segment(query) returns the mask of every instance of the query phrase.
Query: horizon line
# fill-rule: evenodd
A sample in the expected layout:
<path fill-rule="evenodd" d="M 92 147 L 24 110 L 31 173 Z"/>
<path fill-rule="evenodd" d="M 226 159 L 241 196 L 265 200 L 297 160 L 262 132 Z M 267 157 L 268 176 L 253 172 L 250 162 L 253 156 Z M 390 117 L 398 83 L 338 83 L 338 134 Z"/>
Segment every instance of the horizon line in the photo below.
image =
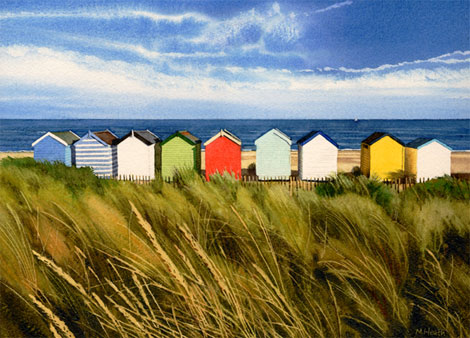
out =
<path fill-rule="evenodd" d="M 470 120 L 470 117 L 466 118 L 361 118 L 294 118 L 0 118 L 0 120 L 143 120 L 141 121 L 150 120 L 217 120 L 221 121 L 246 120 L 311 120 L 328 120 L 332 121 L 339 120 L 365 121 L 374 120 L 383 120 L 406 121 L 412 121 L 435 120 Z"/>

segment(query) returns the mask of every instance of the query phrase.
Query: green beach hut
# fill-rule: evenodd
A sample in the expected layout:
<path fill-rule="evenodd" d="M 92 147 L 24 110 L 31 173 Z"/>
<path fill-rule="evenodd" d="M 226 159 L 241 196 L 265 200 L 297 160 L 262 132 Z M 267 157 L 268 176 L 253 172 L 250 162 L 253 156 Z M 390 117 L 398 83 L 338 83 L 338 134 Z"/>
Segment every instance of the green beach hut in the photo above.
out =
<path fill-rule="evenodd" d="M 161 171 L 163 179 L 172 179 L 179 170 L 187 169 L 191 169 L 199 173 L 201 170 L 201 140 L 185 130 L 186 131 L 177 131 L 166 139 L 161 143 L 162 159 L 161 163 L 162 167 Z"/>
<path fill-rule="evenodd" d="M 274 128 L 267 132 L 257 139 L 255 140 L 256 150 L 256 174 L 260 180 L 280 179 L 287 180 L 291 174 L 291 146 L 292 142 L 289 136 L 288 136 L 278 129 Z"/>

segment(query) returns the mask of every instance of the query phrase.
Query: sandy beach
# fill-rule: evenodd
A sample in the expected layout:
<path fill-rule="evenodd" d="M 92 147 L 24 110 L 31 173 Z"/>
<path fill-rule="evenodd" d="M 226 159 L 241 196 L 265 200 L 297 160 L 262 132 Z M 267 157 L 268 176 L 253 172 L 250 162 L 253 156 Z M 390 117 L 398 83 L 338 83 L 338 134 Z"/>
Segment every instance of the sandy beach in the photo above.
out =
<path fill-rule="evenodd" d="M 360 150 L 340 150 L 338 156 L 338 171 L 343 172 L 350 172 L 356 166 L 360 166 Z M 470 174 L 470 151 L 453 151 L 451 157 L 451 174 Z M 242 169 L 248 169 L 249 165 L 256 162 L 256 151 L 242 151 Z M 0 152 L 0 160 L 7 157 L 17 158 L 28 157 L 33 157 L 33 152 L 27 151 L 22 152 Z M 298 155 L 296 150 L 292 150 L 291 155 L 292 171 L 298 171 Z M 201 156 L 202 170 L 205 170 L 205 152 L 203 151 Z"/>
<path fill-rule="evenodd" d="M 32 151 L 23 151 L 19 152 L 0 152 L 0 160 L 1 160 L 8 157 L 16 158 L 33 157 L 33 155 L 34 155 Z"/>

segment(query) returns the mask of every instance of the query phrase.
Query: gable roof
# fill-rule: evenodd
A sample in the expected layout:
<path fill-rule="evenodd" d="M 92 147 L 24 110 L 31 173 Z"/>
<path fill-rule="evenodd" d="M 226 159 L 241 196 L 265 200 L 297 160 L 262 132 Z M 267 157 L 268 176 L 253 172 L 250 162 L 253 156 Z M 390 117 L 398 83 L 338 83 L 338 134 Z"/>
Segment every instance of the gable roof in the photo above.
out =
<path fill-rule="evenodd" d="M 33 147 L 38 143 L 42 141 L 45 138 L 49 136 L 65 146 L 71 145 L 72 144 L 80 139 L 80 137 L 71 131 L 66 131 L 62 132 L 48 132 L 42 136 L 32 143 L 32 147 Z"/>
<path fill-rule="evenodd" d="M 201 140 L 187 131 L 188 130 L 185 130 L 181 131 L 177 131 L 164 140 L 161 144 L 162 146 L 171 140 L 176 137 L 179 137 L 187 142 L 191 145 L 195 145 L 202 142 L 201 141 Z"/>
<path fill-rule="evenodd" d="M 221 129 L 219 132 L 207 141 L 204 144 L 205 147 L 220 137 L 225 137 L 232 141 L 233 142 L 241 146 L 242 143 L 240 139 L 233 134 L 229 132 L 229 131 L 225 129 Z"/>
<path fill-rule="evenodd" d="M 419 149 L 424 146 L 433 142 L 436 142 L 440 144 L 446 148 L 450 150 L 452 150 L 452 148 L 438 140 L 434 138 L 418 138 L 414 140 L 405 145 L 410 148 L 412 148 Z"/>
<path fill-rule="evenodd" d="M 86 139 L 90 139 L 91 138 L 95 140 L 105 146 L 107 146 L 115 144 L 116 140 L 118 139 L 117 136 L 110 131 L 108 130 L 104 131 L 92 132 L 89 130 L 86 134 L 82 136 L 80 140 L 75 143 L 78 144 L 82 144 Z"/>
<path fill-rule="evenodd" d="M 201 143 L 202 141 L 198 138 L 190 133 L 186 130 L 182 130 L 184 131 L 180 131 L 179 133 L 184 136 L 190 140 L 194 143 Z"/>
<path fill-rule="evenodd" d="M 119 144 L 120 143 L 129 137 L 133 136 L 138 139 L 142 142 L 147 145 L 150 145 L 155 144 L 161 142 L 161 139 L 157 136 L 148 130 L 144 130 L 140 131 L 136 130 L 131 130 L 130 132 L 121 138 L 117 140 L 116 140 L 115 144 Z"/>
<path fill-rule="evenodd" d="M 391 138 L 403 146 L 406 145 L 401 140 L 394 136 L 388 133 L 384 132 L 375 132 L 361 142 L 362 143 L 369 145 L 371 145 L 383 138 L 387 136 Z"/>
<path fill-rule="evenodd" d="M 104 130 L 106 131 L 101 131 L 93 132 L 93 134 L 97 136 L 99 138 L 105 143 L 109 145 L 113 145 L 118 138 L 115 134 L 108 130 Z"/>
<path fill-rule="evenodd" d="M 319 135 L 320 135 L 323 137 L 337 148 L 339 148 L 338 144 L 327 135 L 321 131 L 312 131 L 302 137 L 297 141 L 297 144 L 304 145 L 309 142 L 314 138 Z"/>
<path fill-rule="evenodd" d="M 264 136 L 269 134 L 273 134 L 277 136 L 283 140 L 290 145 L 292 144 L 292 142 L 291 138 L 277 128 L 273 128 L 264 133 L 255 140 L 255 144 L 257 144 L 259 140 L 263 138 Z"/>

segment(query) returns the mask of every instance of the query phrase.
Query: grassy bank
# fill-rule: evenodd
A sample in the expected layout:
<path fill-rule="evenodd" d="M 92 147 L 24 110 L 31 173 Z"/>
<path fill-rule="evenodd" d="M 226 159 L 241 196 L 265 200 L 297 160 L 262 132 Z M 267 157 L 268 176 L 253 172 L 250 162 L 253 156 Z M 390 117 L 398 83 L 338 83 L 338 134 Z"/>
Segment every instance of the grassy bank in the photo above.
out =
<path fill-rule="evenodd" d="M 36 163 L 31 158 L 0 161 L 0 336 L 94 336 L 283 337 L 396 336 L 413 335 L 427 329 L 443 332 L 450 336 L 469 336 L 470 254 L 469 183 L 448 178 L 420 184 L 399 194 L 380 183 L 364 178 L 338 177 L 336 181 L 317 187 L 316 192 L 302 191 L 292 197 L 285 186 L 244 186 L 228 178 L 217 178 L 208 183 L 196 176 L 186 173 L 177 186 L 155 182 L 151 186 L 96 179 L 90 170 Z"/>

